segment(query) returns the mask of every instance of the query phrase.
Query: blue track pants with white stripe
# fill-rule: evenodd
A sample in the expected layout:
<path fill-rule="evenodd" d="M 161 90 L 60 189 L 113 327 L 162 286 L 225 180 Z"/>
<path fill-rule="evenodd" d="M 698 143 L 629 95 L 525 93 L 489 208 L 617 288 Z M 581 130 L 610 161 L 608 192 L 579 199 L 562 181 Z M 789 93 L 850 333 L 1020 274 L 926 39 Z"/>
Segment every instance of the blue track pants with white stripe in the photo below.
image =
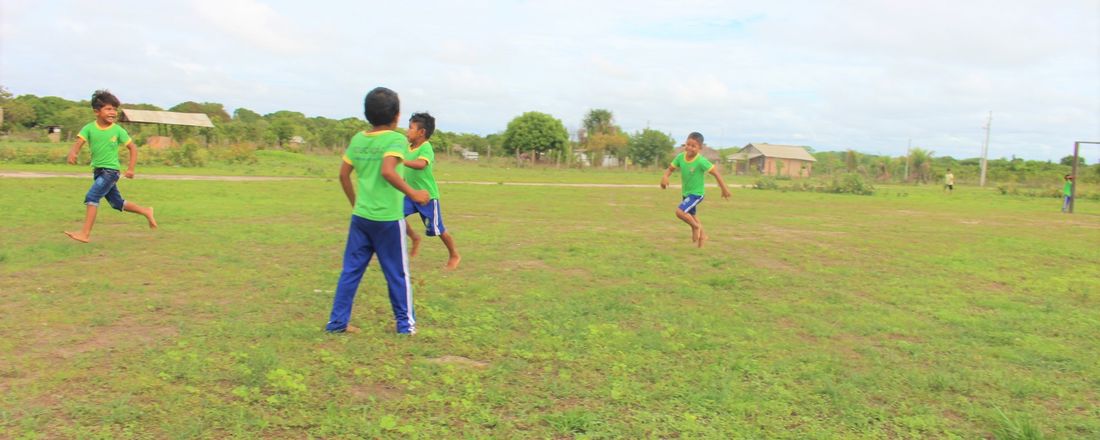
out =
<path fill-rule="evenodd" d="M 353 215 L 351 219 L 342 270 L 335 293 L 333 307 L 326 330 L 331 331 L 341 331 L 348 325 L 355 296 L 362 277 L 373 255 L 378 255 L 378 261 L 388 286 L 389 297 L 396 323 L 396 330 L 400 333 L 407 333 L 415 331 L 415 317 L 413 309 L 412 287 L 408 277 L 408 263 L 406 249 L 406 224 L 404 220 L 394 221 L 374 221 Z"/>

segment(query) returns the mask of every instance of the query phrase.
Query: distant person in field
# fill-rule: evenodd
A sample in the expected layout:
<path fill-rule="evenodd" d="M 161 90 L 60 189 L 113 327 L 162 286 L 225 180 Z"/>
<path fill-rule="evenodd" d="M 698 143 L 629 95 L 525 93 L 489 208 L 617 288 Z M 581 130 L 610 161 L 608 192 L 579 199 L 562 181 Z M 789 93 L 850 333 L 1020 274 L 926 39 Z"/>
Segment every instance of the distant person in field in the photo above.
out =
<path fill-rule="evenodd" d="M 409 154 L 405 158 L 404 165 L 409 168 L 405 173 L 405 179 L 414 190 L 427 190 L 431 199 L 426 205 L 418 204 L 408 197 L 404 198 L 404 216 L 408 216 L 418 212 L 425 227 L 425 236 L 438 236 L 447 248 L 450 255 L 445 267 L 452 270 L 458 267 L 461 257 L 456 248 L 453 238 L 444 225 L 440 207 L 439 192 L 433 171 L 435 160 L 433 148 L 429 140 L 435 130 L 435 118 L 426 113 L 415 113 L 411 116 L 406 136 L 410 146 Z M 410 257 L 415 257 L 418 253 L 421 238 L 412 228 L 408 228 L 407 233 L 412 242 Z"/>
<path fill-rule="evenodd" d="M 400 117 L 400 102 L 397 93 L 387 88 L 379 87 L 368 92 L 364 101 L 364 114 L 372 126 L 370 130 L 354 134 L 344 154 L 339 176 L 343 190 L 353 208 L 343 261 L 343 267 L 335 293 L 332 311 L 325 330 L 332 333 L 357 333 L 359 328 L 349 325 L 354 299 L 363 274 L 372 257 L 376 254 L 388 287 L 389 298 L 399 334 L 416 334 L 416 325 L 406 249 L 406 223 L 403 209 L 406 196 L 418 204 L 426 204 L 430 199 L 429 191 L 412 189 L 403 179 L 404 167 L 402 163 L 408 154 L 409 145 L 405 136 L 395 131 Z M 353 185 L 351 176 L 354 171 L 357 185 Z"/>
<path fill-rule="evenodd" d="M 704 140 L 703 135 L 697 132 L 692 132 L 688 137 L 684 151 L 675 157 L 666 171 L 660 183 L 660 187 L 664 189 L 668 188 L 670 175 L 679 168 L 681 175 L 682 195 L 683 199 L 676 211 L 676 217 L 689 225 L 692 230 L 692 239 L 701 249 L 707 238 L 697 214 L 697 207 L 702 202 L 705 192 L 705 184 L 704 173 L 710 173 L 715 177 L 722 191 L 722 197 L 728 199 L 731 195 L 723 179 L 714 165 L 700 153 Z"/>
<path fill-rule="evenodd" d="M 950 169 L 947 169 L 945 176 L 945 184 L 944 191 L 953 192 L 954 180 L 954 176 Z"/>
<path fill-rule="evenodd" d="M 144 207 L 123 198 L 117 186 L 120 176 L 119 146 L 125 146 L 129 151 L 129 164 L 123 175 L 129 179 L 133 179 L 137 156 L 136 146 L 125 129 L 115 123 L 120 105 L 119 99 L 106 90 L 97 90 L 92 95 L 91 106 L 96 116 L 96 120 L 85 125 L 81 130 L 67 158 L 69 164 L 76 164 L 80 149 L 86 144 L 90 145 L 94 181 L 85 196 L 86 214 L 83 227 L 79 232 L 65 231 L 66 235 L 77 241 L 85 243 L 90 242 L 90 235 L 96 219 L 100 200 L 105 197 L 112 208 L 121 211 L 136 213 L 145 217 L 150 228 L 157 228 L 153 207 Z"/>
<path fill-rule="evenodd" d="M 1062 209 L 1062 213 L 1068 212 L 1072 202 L 1073 186 L 1073 181 L 1074 177 L 1067 173 L 1064 177 L 1064 184 L 1063 189 L 1064 201 Z"/>

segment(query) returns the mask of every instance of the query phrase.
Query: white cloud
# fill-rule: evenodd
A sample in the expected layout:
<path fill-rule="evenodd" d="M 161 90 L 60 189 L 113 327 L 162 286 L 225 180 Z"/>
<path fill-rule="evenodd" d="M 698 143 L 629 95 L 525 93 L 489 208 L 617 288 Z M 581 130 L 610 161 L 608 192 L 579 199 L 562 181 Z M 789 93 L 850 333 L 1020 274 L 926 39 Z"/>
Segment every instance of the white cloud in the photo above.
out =
<path fill-rule="evenodd" d="M 332 117 L 359 116 L 362 95 L 373 86 L 386 85 L 400 92 L 405 110 L 429 110 L 438 115 L 441 129 L 490 133 L 502 130 L 511 118 L 527 110 L 544 111 L 575 127 L 589 108 L 608 108 L 628 132 L 650 126 L 681 138 L 692 130 L 703 131 L 711 145 L 738 145 L 758 141 L 804 143 L 819 149 L 848 148 L 871 152 L 902 153 L 907 140 L 945 155 L 973 157 L 982 140 L 985 114 L 994 110 L 993 153 L 1044 158 L 1078 138 L 1100 138 L 1100 4 L 1094 0 L 1008 1 L 993 5 L 935 0 L 910 4 L 853 0 L 828 2 L 648 1 L 628 6 L 608 0 L 545 2 L 476 1 L 462 4 L 428 1 L 419 4 L 339 2 L 324 7 L 286 0 L 193 0 L 159 3 L 123 0 L 107 12 L 87 2 L 32 2 L 20 0 L 0 3 L 0 79 L 11 91 L 80 99 L 96 87 L 109 86 L 130 100 L 169 106 L 185 100 L 223 102 L 227 108 L 246 107 L 263 113 L 285 109 Z M 113 23 L 119 61 L 94 56 L 94 41 L 79 24 L 91 22 Z M 59 69 L 57 59 L 77 68 Z"/>
<path fill-rule="evenodd" d="M 193 6 L 199 16 L 226 34 L 243 40 L 253 45 L 274 53 L 289 54 L 297 54 L 303 52 L 310 46 L 300 29 L 308 24 L 308 20 L 292 20 L 278 13 L 267 4 L 254 0 L 195 0 Z"/>

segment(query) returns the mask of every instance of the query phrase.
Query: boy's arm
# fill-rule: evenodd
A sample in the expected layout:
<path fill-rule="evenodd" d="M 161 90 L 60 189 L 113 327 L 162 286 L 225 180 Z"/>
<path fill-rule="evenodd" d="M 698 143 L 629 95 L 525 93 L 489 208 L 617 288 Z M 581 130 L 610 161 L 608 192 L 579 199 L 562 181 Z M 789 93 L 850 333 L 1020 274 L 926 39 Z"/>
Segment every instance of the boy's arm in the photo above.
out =
<path fill-rule="evenodd" d="M 77 139 L 71 149 L 67 159 L 67 163 L 75 165 L 76 164 L 78 153 L 86 141 L 82 138 L 77 138 Z"/>
<path fill-rule="evenodd" d="M 730 198 L 731 194 L 727 186 L 719 172 L 717 166 L 712 166 L 710 173 L 714 176 L 718 183 L 721 189 L 723 198 Z"/>
<path fill-rule="evenodd" d="M 126 146 L 129 152 L 129 164 L 127 169 L 124 174 L 125 178 L 132 179 L 134 176 L 134 172 L 137 159 L 137 148 L 133 141 L 129 141 Z"/>
<path fill-rule="evenodd" d="M 351 165 L 346 162 L 343 162 L 340 170 L 339 179 L 344 192 L 353 208 L 355 204 L 355 190 L 351 178 L 351 174 L 354 169 Z"/>
<path fill-rule="evenodd" d="M 662 178 L 660 184 L 661 189 L 666 189 L 669 185 L 669 178 L 672 172 L 674 172 L 677 168 L 674 166 L 669 166 Z"/>
<path fill-rule="evenodd" d="M 422 170 L 426 168 L 428 164 L 428 161 L 424 159 L 419 159 L 412 161 L 407 161 L 407 160 L 403 162 L 404 166 L 414 169 L 418 170 Z"/>
<path fill-rule="evenodd" d="M 396 166 L 404 160 L 394 156 L 385 156 L 383 160 L 381 173 L 384 179 L 415 202 L 422 205 L 426 204 L 430 199 L 430 194 L 425 190 L 414 190 L 396 173 Z"/>

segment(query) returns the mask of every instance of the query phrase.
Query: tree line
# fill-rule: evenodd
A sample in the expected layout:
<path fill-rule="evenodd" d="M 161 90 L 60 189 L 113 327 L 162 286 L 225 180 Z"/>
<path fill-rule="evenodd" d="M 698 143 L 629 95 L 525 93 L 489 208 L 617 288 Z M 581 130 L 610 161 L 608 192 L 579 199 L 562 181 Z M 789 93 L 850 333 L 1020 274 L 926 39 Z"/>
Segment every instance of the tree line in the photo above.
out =
<path fill-rule="evenodd" d="M 607 157 L 622 165 L 661 166 L 671 160 L 676 142 L 670 134 L 648 128 L 632 133 L 625 132 L 616 122 L 612 110 L 598 108 L 589 110 L 582 118 L 581 126 L 572 137 L 560 119 L 537 111 L 523 113 L 509 122 L 503 132 L 485 135 L 438 130 L 431 140 L 443 152 L 459 148 L 490 156 L 510 156 L 532 161 L 549 161 L 569 165 L 582 161 L 593 166 L 603 165 Z M 307 116 L 299 112 L 285 110 L 264 114 L 245 108 L 237 108 L 230 114 L 221 103 L 187 101 L 165 109 L 151 104 L 124 104 L 123 108 L 207 114 L 214 123 L 214 129 L 168 125 L 164 134 L 158 126 L 135 124 L 127 127 L 140 144 L 148 137 L 160 134 L 169 135 L 181 143 L 189 142 L 216 145 L 248 144 L 256 148 L 280 148 L 292 150 L 341 151 L 354 133 L 371 127 L 363 118 L 353 117 L 338 119 Z M 949 167 L 960 180 L 977 180 L 979 158 L 955 159 L 951 157 L 936 157 L 931 150 L 914 147 L 907 156 L 883 156 L 864 154 L 853 151 L 810 152 L 815 156 L 814 174 L 856 173 L 883 182 L 927 183 L 940 179 Z M 33 140 L 44 140 L 46 126 L 60 126 L 62 141 L 72 141 L 82 126 L 93 119 L 88 100 L 74 101 L 52 96 L 41 97 L 30 94 L 14 96 L 0 85 L 0 104 L 4 117 L 0 132 Z M 1027 182 L 1033 179 L 1048 179 L 1067 171 L 1073 159 L 1070 155 L 1058 163 L 1010 158 L 989 160 L 987 176 L 990 180 Z M 1087 181 L 1100 177 L 1100 164 L 1080 170 Z M 723 158 L 741 148 L 718 149 Z"/>

